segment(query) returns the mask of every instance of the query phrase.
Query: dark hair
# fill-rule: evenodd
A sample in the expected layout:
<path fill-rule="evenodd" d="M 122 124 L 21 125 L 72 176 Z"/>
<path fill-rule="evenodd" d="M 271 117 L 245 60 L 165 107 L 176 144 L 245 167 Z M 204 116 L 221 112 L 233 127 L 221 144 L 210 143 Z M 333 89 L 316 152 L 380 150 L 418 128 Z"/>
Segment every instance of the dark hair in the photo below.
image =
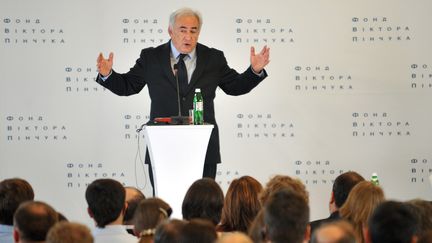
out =
<path fill-rule="evenodd" d="M 303 241 L 306 230 L 309 223 L 309 207 L 304 197 L 299 193 L 290 189 L 284 188 L 275 192 L 271 195 L 264 208 L 264 220 L 267 232 L 266 233 L 267 239 L 274 243 L 281 243 L 290 242 L 294 243 Z"/>
<path fill-rule="evenodd" d="M 13 216 L 20 204 L 24 202 L 34 200 L 34 192 L 30 184 L 26 181 L 22 179 L 18 178 L 12 178 L 10 179 L 6 179 L 0 182 L 0 224 L 9 225 L 13 225 Z"/>
<path fill-rule="evenodd" d="M 45 241 L 47 234 L 51 227 L 55 225 L 58 221 L 58 214 L 52 207 L 47 204 L 43 202 L 37 201 L 30 201 L 24 203 L 20 205 L 16 212 L 14 216 L 14 225 L 17 229 L 19 233 L 21 239 L 29 241 Z"/>
<path fill-rule="evenodd" d="M 150 199 L 145 199 L 141 201 L 135 211 L 134 218 L 133 216 L 135 234 L 141 238 L 152 238 L 155 233 L 155 229 L 161 222 L 169 217 L 166 208 L 170 206 L 161 199 L 157 198 L 148 198 Z"/>
<path fill-rule="evenodd" d="M 85 195 L 91 215 L 94 219 L 98 227 L 104 228 L 108 224 L 112 222 L 117 219 L 124 208 L 125 202 L 125 190 L 123 186 L 117 181 L 112 179 L 99 179 L 92 182 L 87 188 Z"/>
<path fill-rule="evenodd" d="M 405 203 L 393 201 L 386 201 L 377 206 L 370 218 L 368 225 L 371 242 L 375 243 L 390 242 L 410 243 L 412 238 L 417 232 L 419 224 L 416 216 Z"/>
<path fill-rule="evenodd" d="M 226 194 L 224 206 L 222 211 L 221 222 L 218 226 L 218 231 L 241 231 L 247 233 L 250 225 L 261 208 L 261 204 L 259 199 L 259 195 L 264 187 L 255 179 L 249 176 L 244 176 L 232 181 Z"/>
<path fill-rule="evenodd" d="M 181 231 L 179 243 L 197 243 L 195 242 L 204 243 L 212 243 L 216 242 L 217 236 L 214 225 L 210 222 L 211 221 L 200 219 L 194 219 L 189 222 L 189 223 L 185 225 Z"/>
<path fill-rule="evenodd" d="M 419 220 L 419 230 L 418 235 L 420 236 L 425 233 L 432 230 L 432 204 L 428 201 L 423 200 L 419 199 L 414 199 L 416 200 L 411 200 L 407 202 L 407 204 L 417 216 Z"/>
<path fill-rule="evenodd" d="M 135 211 L 138 205 L 141 201 L 145 199 L 145 197 L 143 193 L 141 191 L 134 187 L 125 187 L 126 197 L 126 201 L 128 205 L 128 206 L 125 213 L 123 221 L 129 223 L 128 221 L 132 220 Z M 130 196 L 132 197 L 127 197 Z"/>
<path fill-rule="evenodd" d="M 182 206 L 182 213 L 184 219 L 188 220 L 196 218 L 207 219 L 211 221 L 216 226 L 220 221 L 224 198 L 223 193 L 220 187 L 213 179 L 207 178 L 203 178 L 196 181 L 191 185 L 186 194 L 183 201 Z"/>
<path fill-rule="evenodd" d="M 156 229 L 155 235 L 154 238 L 154 243 L 179 243 L 181 232 L 184 227 L 187 223 L 186 221 L 174 219 L 162 222 Z"/>
<path fill-rule="evenodd" d="M 356 172 L 352 171 L 350 171 L 342 174 L 337 177 L 334 182 L 332 191 L 333 191 L 336 206 L 339 208 L 344 204 L 352 188 L 358 183 L 365 180 L 361 175 Z"/>
<path fill-rule="evenodd" d="M 258 213 L 255 218 L 252 222 L 249 228 L 248 235 L 252 240 L 255 243 L 262 243 L 266 242 L 266 236 L 264 218 L 264 209 L 262 208 Z"/>

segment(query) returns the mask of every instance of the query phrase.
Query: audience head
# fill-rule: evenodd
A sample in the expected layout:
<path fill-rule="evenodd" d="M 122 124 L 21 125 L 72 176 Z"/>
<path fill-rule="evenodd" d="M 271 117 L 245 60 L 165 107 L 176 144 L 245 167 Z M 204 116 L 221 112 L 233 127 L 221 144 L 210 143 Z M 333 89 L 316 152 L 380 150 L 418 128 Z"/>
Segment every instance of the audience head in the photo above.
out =
<path fill-rule="evenodd" d="M 419 226 L 418 219 L 412 210 L 404 203 L 392 201 L 386 201 L 377 206 L 370 218 L 368 225 L 368 230 L 366 230 L 365 235 L 366 242 L 379 243 L 385 242 L 398 243 L 408 243 L 415 242 L 417 230 Z"/>
<path fill-rule="evenodd" d="M 125 205 L 125 189 L 119 182 L 112 179 L 99 179 L 94 181 L 87 187 L 85 195 L 88 206 L 88 210 L 90 215 L 94 220 L 99 228 L 103 228 L 107 225 L 119 220 L 121 224 L 126 206 Z"/>
<path fill-rule="evenodd" d="M 266 239 L 274 243 L 284 243 L 288 242 L 295 243 L 303 242 L 309 240 L 309 207 L 304 195 L 293 190 L 284 188 L 271 194 L 270 197 L 264 207 L 264 221 L 266 229 Z"/>
<path fill-rule="evenodd" d="M 183 201 L 182 206 L 182 213 L 184 219 L 189 220 L 196 218 L 206 219 L 210 221 L 216 226 L 220 221 L 224 200 L 224 196 L 222 191 L 220 187 L 213 179 L 207 178 L 203 178 L 196 181 L 191 185 L 186 194 Z"/>
<path fill-rule="evenodd" d="M 24 202 L 34 200 L 34 193 L 32 188 L 30 184 L 26 181 L 22 179 L 16 178 L 11 179 L 6 179 L 0 182 L 0 224 L 7 225 L 13 225 L 13 216 L 20 204 Z"/>
<path fill-rule="evenodd" d="M 373 211 L 379 204 L 385 200 L 383 191 L 380 187 L 375 185 L 371 182 L 367 181 L 363 181 L 355 185 L 349 194 L 347 199 L 343 206 L 339 209 L 341 217 L 347 220 L 352 223 L 357 236 L 361 242 L 364 242 L 363 233 L 363 228 L 367 227 L 367 223 L 369 218 Z"/>
<path fill-rule="evenodd" d="M 248 235 L 252 240 L 255 243 L 261 243 L 266 242 L 264 218 L 264 209 L 262 208 L 258 213 L 255 218 L 252 222 L 250 226 L 248 231 Z"/>
<path fill-rule="evenodd" d="M 241 232 L 231 232 L 229 233 L 225 233 L 218 239 L 217 243 L 254 243 L 251 238 L 248 237 L 245 233 Z"/>
<path fill-rule="evenodd" d="M 153 238 L 154 234 L 155 234 L 156 228 L 160 223 L 169 218 L 169 215 L 166 208 L 170 208 L 168 204 L 162 200 L 158 198 L 148 198 L 150 199 L 145 199 L 140 202 L 137 207 L 133 218 L 135 235 L 141 238 Z"/>
<path fill-rule="evenodd" d="M 217 240 L 217 236 L 214 225 L 213 223 L 207 220 L 201 219 L 192 219 L 183 227 L 181 231 L 179 243 L 213 243 Z"/>
<path fill-rule="evenodd" d="M 125 187 L 125 200 L 128 206 L 125 213 L 123 221 L 123 224 L 127 225 L 131 225 L 133 224 L 132 220 L 134 215 L 135 209 L 136 211 L 137 206 L 140 202 L 141 201 L 145 199 L 144 195 L 141 191 L 134 187 Z"/>
<path fill-rule="evenodd" d="M 179 243 L 180 241 L 180 236 L 183 229 L 187 223 L 187 222 L 183 220 L 171 219 L 173 220 L 168 220 L 161 223 L 156 229 L 155 235 L 154 238 L 154 243 Z"/>
<path fill-rule="evenodd" d="M 94 239 L 89 228 L 86 226 L 78 223 L 66 222 L 59 222 L 52 227 L 49 231 L 46 238 L 46 243 L 93 243 Z"/>
<path fill-rule="evenodd" d="M 260 196 L 260 200 L 263 206 L 265 204 L 272 193 L 279 190 L 283 188 L 288 188 L 299 193 L 299 194 L 303 196 L 307 203 L 309 203 L 309 194 L 305 186 L 299 179 L 295 179 L 288 176 L 281 175 L 277 175 L 272 178 L 269 181 L 266 185 Z"/>
<path fill-rule="evenodd" d="M 311 238 L 311 243 L 354 243 L 358 242 L 352 225 L 345 221 L 338 221 L 324 224 L 314 231 Z"/>
<path fill-rule="evenodd" d="M 224 206 L 222 211 L 221 222 L 218 228 L 222 231 L 238 231 L 247 232 L 250 225 L 261 208 L 261 204 L 259 200 L 259 195 L 262 190 L 262 185 L 255 179 L 249 176 L 244 176 L 232 181 L 226 194 Z"/>
<path fill-rule="evenodd" d="M 47 234 L 51 227 L 55 225 L 58 221 L 58 214 L 52 207 L 47 204 L 43 202 L 37 201 L 29 201 L 21 204 L 18 208 L 14 216 L 14 237 L 16 242 L 30 242 L 45 241 Z"/>
<path fill-rule="evenodd" d="M 332 192 L 333 194 L 335 204 L 337 208 L 340 208 L 345 202 L 348 197 L 349 194 L 353 187 L 358 183 L 365 180 L 361 175 L 356 172 L 352 171 L 350 171 L 342 174 L 337 177 L 336 178 L 333 184 Z"/>
<path fill-rule="evenodd" d="M 432 206 L 431 202 L 419 199 L 414 199 L 416 200 L 411 200 L 407 202 L 408 205 L 413 211 L 417 216 L 419 220 L 419 231 L 418 233 L 419 237 L 427 232 L 432 230 Z"/>

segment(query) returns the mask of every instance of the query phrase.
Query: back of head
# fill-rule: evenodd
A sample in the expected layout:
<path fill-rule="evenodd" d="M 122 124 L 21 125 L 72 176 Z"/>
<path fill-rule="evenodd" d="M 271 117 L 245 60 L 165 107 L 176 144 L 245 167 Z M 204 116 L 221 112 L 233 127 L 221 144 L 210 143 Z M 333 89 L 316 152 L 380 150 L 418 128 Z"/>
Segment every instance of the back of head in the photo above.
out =
<path fill-rule="evenodd" d="M 225 233 L 218 239 L 217 243 L 253 243 L 253 242 L 245 233 L 241 232 L 228 232 L 230 233 Z"/>
<path fill-rule="evenodd" d="M 183 218 L 187 220 L 198 218 L 210 220 L 216 226 L 220 221 L 224 200 L 224 196 L 222 191 L 220 187 L 213 179 L 207 178 L 203 178 L 196 181 L 191 185 L 186 194 L 183 201 L 182 206 L 182 210 Z"/>
<path fill-rule="evenodd" d="M 210 222 L 211 221 L 201 219 L 193 219 L 186 224 L 181 231 L 179 243 L 213 243 L 217 240 L 217 236 L 214 225 Z"/>
<path fill-rule="evenodd" d="M 76 223 L 66 222 L 59 222 L 50 229 L 47 235 L 46 240 L 47 243 L 93 243 L 94 239 L 89 228 L 84 225 Z"/>
<path fill-rule="evenodd" d="M 134 218 L 133 217 L 135 234 L 141 237 L 151 237 L 155 234 L 156 228 L 162 221 L 167 219 L 169 216 L 164 206 L 161 202 L 164 202 L 160 199 L 156 200 L 156 198 L 150 198 L 141 201 L 135 211 Z"/>
<path fill-rule="evenodd" d="M 274 192 L 270 197 L 264 207 L 264 220 L 266 227 L 266 231 L 267 239 L 274 243 L 283 243 L 287 242 L 296 243 L 303 242 L 309 222 L 309 206 L 303 195 L 295 191 L 288 189 L 281 189 L 281 190 Z"/>
<path fill-rule="evenodd" d="M 365 180 L 361 175 L 356 172 L 352 171 L 349 171 L 342 174 L 337 177 L 334 182 L 332 191 L 333 191 L 336 206 L 339 208 L 344 204 L 350 192 L 355 185 L 360 182 Z"/>
<path fill-rule="evenodd" d="M 125 202 L 125 190 L 123 186 L 117 181 L 110 179 L 99 179 L 94 181 L 87 187 L 85 195 L 89 210 L 98 227 L 102 228 L 109 224 L 117 219 L 124 208 Z"/>
<path fill-rule="evenodd" d="M 304 184 L 298 179 L 292 178 L 288 176 L 282 175 L 277 175 L 272 178 L 267 183 L 264 189 L 260 195 L 260 200 L 263 206 L 266 203 L 271 194 L 283 188 L 287 188 L 297 192 L 298 193 L 303 196 L 307 203 L 309 203 L 309 194 Z"/>
<path fill-rule="evenodd" d="M 255 179 L 249 176 L 243 176 L 243 177 L 233 180 L 230 185 L 226 194 L 224 206 L 222 212 L 220 228 L 223 231 L 238 231 L 247 232 L 249 227 L 249 226 L 261 208 L 261 204 L 259 200 L 259 195 L 262 190 L 261 184 Z"/>
<path fill-rule="evenodd" d="M 346 201 L 339 211 L 342 218 L 347 220 L 353 224 L 357 237 L 363 241 L 363 232 L 362 234 L 363 227 L 366 227 L 369 219 L 373 211 L 379 204 L 385 200 L 384 193 L 381 187 L 375 185 L 371 182 L 367 181 L 362 181 L 355 186 L 350 192 Z"/>
<path fill-rule="evenodd" d="M 144 200 L 145 198 L 144 194 L 141 191 L 134 187 L 125 187 L 125 201 L 127 202 L 128 206 L 123 219 L 125 225 L 126 224 L 133 224 L 132 221 L 133 216 L 136 209 L 140 201 Z"/>
<path fill-rule="evenodd" d="M 174 219 L 172 220 L 168 220 L 161 223 L 156 229 L 155 235 L 154 238 L 154 243 L 179 243 L 182 230 L 188 222 L 181 220 Z"/>
<path fill-rule="evenodd" d="M 58 222 L 58 214 L 52 207 L 45 203 L 38 201 L 29 201 L 31 202 L 26 202 L 20 205 L 16 212 L 14 216 L 14 224 L 15 228 L 19 234 L 20 240 L 31 241 L 44 241 L 49 230 L 53 226 Z"/>
<path fill-rule="evenodd" d="M 388 242 L 397 243 L 410 243 L 418 230 L 418 219 L 406 204 L 400 202 L 388 201 L 380 204 L 374 211 L 369 221 L 368 227 L 369 231 L 369 235 L 371 242 L 376 243 Z"/>
<path fill-rule="evenodd" d="M 354 243 L 358 242 L 353 227 L 348 222 L 344 221 L 338 221 L 332 222 L 321 226 L 316 230 L 315 230 L 311 238 L 311 243 Z"/>
<path fill-rule="evenodd" d="M 22 179 L 16 178 L 6 179 L 0 182 L 0 224 L 9 225 L 13 225 L 13 216 L 20 204 L 24 202 L 29 201 L 34 199 L 34 193 L 32 188 L 30 184 L 26 181 Z"/>
<path fill-rule="evenodd" d="M 411 200 L 407 202 L 408 206 L 410 206 L 419 219 L 419 224 L 420 222 L 419 229 L 419 236 L 429 231 L 432 231 L 432 206 L 431 202 L 419 199 L 414 199 L 416 200 Z"/>

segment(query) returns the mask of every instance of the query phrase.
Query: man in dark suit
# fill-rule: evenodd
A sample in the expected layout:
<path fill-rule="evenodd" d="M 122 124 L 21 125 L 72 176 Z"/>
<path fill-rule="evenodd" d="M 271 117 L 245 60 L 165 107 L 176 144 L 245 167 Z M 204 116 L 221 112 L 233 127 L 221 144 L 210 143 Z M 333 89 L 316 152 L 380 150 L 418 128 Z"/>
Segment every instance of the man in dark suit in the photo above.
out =
<path fill-rule="evenodd" d="M 354 186 L 360 182 L 365 180 L 361 175 L 356 172 L 352 171 L 347 172 L 343 173 L 336 178 L 333 185 L 329 205 L 330 213 L 331 213 L 329 217 L 324 219 L 317 220 L 310 223 L 311 229 L 311 234 L 323 224 L 333 222 L 341 219 L 339 214 L 339 210 L 347 199 L 350 192 Z"/>
<path fill-rule="evenodd" d="M 214 101 L 216 89 L 220 87 L 224 92 L 230 95 L 239 95 L 246 94 L 259 84 L 267 75 L 264 68 L 269 62 L 269 49 L 265 46 L 259 53 L 255 53 L 255 49 L 251 46 L 250 57 L 250 67 L 244 72 L 240 74 L 229 67 L 222 51 L 197 43 L 202 23 L 201 17 L 199 13 L 188 8 L 183 8 L 171 13 L 168 31 L 171 39 L 168 43 L 155 47 L 143 49 L 139 58 L 129 72 L 120 74 L 112 70 L 113 62 L 113 52 L 106 60 L 101 53 L 96 61 L 99 73 L 98 80 L 100 84 L 120 96 L 138 94 L 147 84 L 151 101 L 150 119 L 153 120 L 158 117 L 174 116 L 178 114 L 177 91 L 174 70 L 174 64 L 178 64 L 179 68 L 178 73 L 180 85 L 180 105 L 184 116 L 188 116 L 188 112 L 192 107 L 195 88 L 200 88 L 204 99 L 204 121 L 214 125 L 206 154 L 203 177 L 215 178 L 217 164 L 221 162 L 219 147 L 218 129 L 215 118 Z M 183 64 L 186 68 L 187 81 L 181 81 L 180 68 Z M 150 162 L 147 155 L 146 163 Z"/>

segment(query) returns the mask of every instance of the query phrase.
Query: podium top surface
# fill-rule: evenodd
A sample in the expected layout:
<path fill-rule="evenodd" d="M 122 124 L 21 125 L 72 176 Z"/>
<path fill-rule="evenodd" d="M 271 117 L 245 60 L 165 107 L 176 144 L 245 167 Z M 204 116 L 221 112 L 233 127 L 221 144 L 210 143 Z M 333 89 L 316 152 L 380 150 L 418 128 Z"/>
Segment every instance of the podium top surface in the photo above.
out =
<path fill-rule="evenodd" d="M 146 124 L 145 129 L 180 129 L 191 130 L 208 129 L 212 128 L 215 126 L 212 124 L 206 124 L 202 125 L 147 125 Z"/>

